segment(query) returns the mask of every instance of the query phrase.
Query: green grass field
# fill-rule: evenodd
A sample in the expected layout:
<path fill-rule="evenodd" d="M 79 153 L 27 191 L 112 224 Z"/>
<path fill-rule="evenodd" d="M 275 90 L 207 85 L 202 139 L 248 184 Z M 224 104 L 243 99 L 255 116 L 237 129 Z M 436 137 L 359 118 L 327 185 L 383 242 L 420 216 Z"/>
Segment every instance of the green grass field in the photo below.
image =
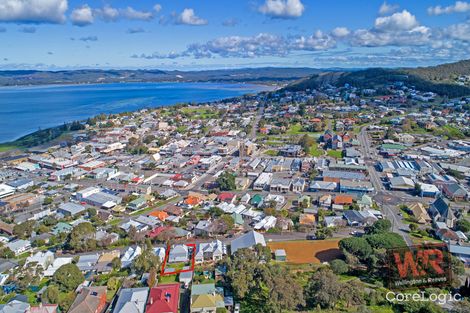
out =
<path fill-rule="evenodd" d="M 328 156 L 335 158 L 342 158 L 342 150 L 328 150 L 327 153 Z"/>

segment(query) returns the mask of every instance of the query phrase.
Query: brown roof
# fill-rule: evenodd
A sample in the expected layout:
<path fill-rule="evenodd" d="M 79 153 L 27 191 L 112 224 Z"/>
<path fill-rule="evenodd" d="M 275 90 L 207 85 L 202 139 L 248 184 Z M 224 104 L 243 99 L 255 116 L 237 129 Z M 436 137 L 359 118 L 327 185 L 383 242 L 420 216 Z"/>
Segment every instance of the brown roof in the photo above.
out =
<path fill-rule="evenodd" d="M 92 313 L 103 312 L 106 302 L 106 293 L 107 289 L 104 285 L 99 287 L 85 287 L 79 292 L 71 306 L 68 312 L 71 313 Z"/>

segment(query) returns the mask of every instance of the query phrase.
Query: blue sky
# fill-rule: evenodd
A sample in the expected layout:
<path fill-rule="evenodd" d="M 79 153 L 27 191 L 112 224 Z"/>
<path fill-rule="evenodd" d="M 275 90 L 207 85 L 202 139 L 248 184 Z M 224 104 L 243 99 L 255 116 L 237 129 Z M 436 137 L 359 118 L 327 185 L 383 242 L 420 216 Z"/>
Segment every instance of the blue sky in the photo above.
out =
<path fill-rule="evenodd" d="M 148 68 L 175 69 L 200 69 L 271 66 L 346 67 L 352 68 L 378 66 L 394 67 L 431 65 L 470 57 L 470 1 L 416 1 L 334 0 L 156 0 L 0 0 L 0 69 Z"/>

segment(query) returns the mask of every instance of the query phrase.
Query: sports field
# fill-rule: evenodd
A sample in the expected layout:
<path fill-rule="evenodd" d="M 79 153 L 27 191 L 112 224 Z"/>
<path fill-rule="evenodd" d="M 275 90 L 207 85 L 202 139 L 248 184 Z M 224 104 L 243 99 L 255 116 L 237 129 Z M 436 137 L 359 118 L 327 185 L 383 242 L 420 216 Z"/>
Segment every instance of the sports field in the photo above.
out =
<path fill-rule="evenodd" d="M 328 262 L 341 256 L 342 254 L 338 246 L 339 240 L 333 239 L 335 240 L 311 240 L 275 242 L 269 242 L 268 245 L 272 252 L 278 249 L 285 249 L 287 256 L 287 262 L 296 264 Z"/>

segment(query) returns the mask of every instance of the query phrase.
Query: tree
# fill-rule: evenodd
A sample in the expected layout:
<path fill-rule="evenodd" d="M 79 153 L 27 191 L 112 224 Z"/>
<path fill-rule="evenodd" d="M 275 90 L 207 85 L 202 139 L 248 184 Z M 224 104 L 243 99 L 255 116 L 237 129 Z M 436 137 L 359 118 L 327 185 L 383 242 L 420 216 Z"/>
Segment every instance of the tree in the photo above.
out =
<path fill-rule="evenodd" d="M 468 220 L 464 219 L 461 219 L 457 221 L 456 226 L 457 230 L 459 230 L 465 233 L 466 233 L 470 232 L 470 222 Z"/>
<path fill-rule="evenodd" d="M 349 271 L 349 268 L 345 261 L 338 259 L 336 259 L 330 262 L 330 267 L 333 272 L 334 273 L 338 275 L 346 273 Z"/>
<path fill-rule="evenodd" d="M 113 294 L 114 293 L 118 290 L 120 285 L 120 281 L 118 277 L 110 277 L 108 281 L 107 282 L 107 287 L 109 292 Z"/>
<path fill-rule="evenodd" d="M 132 268 L 137 274 L 141 275 L 141 274 L 149 272 L 151 268 L 159 268 L 160 263 L 159 258 L 155 255 L 151 249 L 145 249 L 139 256 L 135 258 L 132 264 Z"/>
<path fill-rule="evenodd" d="M 156 269 L 153 267 L 152 267 L 149 272 L 149 275 L 147 280 L 147 284 L 150 288 L 154 287 L 157 281 L 157 277 Z"/>
<path fill-rule="evenodd" d="M 321 240 L 329 238 L 333 236 L 333 232 L 332 228 L 328 227 L 324 227 L 317 229 L 315 233 L 316 237 Z M 322 210 L 320 209 L 320 211 L 324 211 Z"/>
<path fill-rule="evenodd" d="M 372 248 L 365 238 L 361 237 L 362 238 L 355 237 L 351 237 L 340 240 L 339 245 L 343 252 L 347 252 L 355 256 L 362 262 L 366 261 L 370 257 L 373 252 Z"/>
<path fill-rule="evenodd" d="M 113 270 L 117 271 L 121 269 L 122 265 L 121 259 L 119 257 L 115 257 L 112 261 L 111 263 Z"/>
<path fill-rule="evenodd" d="M 76 289 L 85 279 L 85 277 L 77 266 L 77 265 L 71 263 L 67 264 L 61 266 L 54 274 L 51 280 L 58 285 L 61 290 L 66 291 L 71 291 Z"/>
<path fill-rule="evenodd" d="M 364 303 L 364 293 L 363 291 L 364 287 L 360 284 L 358 280 L 354 280 L 346 283 L 341 284 L 340 297 L 342 301 L 346 302 L 346 306 L 349 307 L 352 305 L 356 305 L 354 306 L 360 305 Z"/>
<path fill-rule="evenodd" d="M 227 191 L 234 190 L 236 189 L 235 176 L 234 174 L 229 172 L 225 171 L 218 177 L 216 181 L 221 191 Z"/>
<path fill-rule="evenodd" d="M 84 222 L 79 224 L 75 227 L 70 234 L 68 240 L 68 246 L 72 249 L 79 252 L 84 251 L 88 251 L 92 250 L 96 248 L 95 232 L 96 232 L 95 228 L 92 224 L 88 222 Z"/>
<path fill-rule="evenodd" d="M 227 262 L 227 279 L 233 288 L 236 296 L 243 302 L 242 306 L 248 311 L 266 313 L 278 313 L 286 311 L 291 311 L 304 304 L 303 294 L 298 292 L 301 288 L 286 268 L 281 266 L 263 262 L 265 255 L 255 248 L 255 250 L 247 249 L 240 249 Z"/>
<path fill-rule="evenodd" d="M 418 228 L 418 225 L 414 223 L 409 224 L 409 227 L 411 232 L 415 232 Z"/>
<path fill-rule="evenodd" d="M 26 239 L 30 237 L 34 228 L 34 226 L 36 222 L 33 220 L 29 221 L 27 221 L 20 224 L 15 225 L 13 229 L 13 234 L 20 238 L 21 239 Z"/>
<path fill-rule="evenodd" d="M 309 153 L 311 147 L 315 144 L 315 140 L 310 136 L 307 134 L 306 134 L 302 136 L 299 142 L 299 145 L 301 145 L 303 149 L 306 154 Z"/>
<path fill-rule="evenodd" d="M 59 294 L 60 292 L 58 286 L 54 284 L 50 284 L 52 285 L 49 285 L 42 295 L 41 299 L 43 303 L 53 304 L 57 304 L 59 300 Z"/>
<path fill-rule="evenodd" d="M 314 308 L 318 306 L 325 309 L 329 309 L 335 307 L 339 300 L 339 296 L 341 288 L 341 285 L 337 277 L 330 269 L 325 268 L 321 268 L 313 274 L 310 280 L 305 288 L 305 298 L 308 308 Z"/>
<path fill-rule="evenodd" d="M 377 221 L 371 226 L 366 228 L 366 233 L 369 234 L 376 234 L 380 233 L 389 232 L 391 229 L 392 225 L 389 219 L 381 219 Z"/>
<path fill-rule="evenodd" d="M 415 183 L 414 186 L 414 193 L 417 195 L 421 195 L 422 191 L 422 188 L 420 184 L 419 183 Z"/>

